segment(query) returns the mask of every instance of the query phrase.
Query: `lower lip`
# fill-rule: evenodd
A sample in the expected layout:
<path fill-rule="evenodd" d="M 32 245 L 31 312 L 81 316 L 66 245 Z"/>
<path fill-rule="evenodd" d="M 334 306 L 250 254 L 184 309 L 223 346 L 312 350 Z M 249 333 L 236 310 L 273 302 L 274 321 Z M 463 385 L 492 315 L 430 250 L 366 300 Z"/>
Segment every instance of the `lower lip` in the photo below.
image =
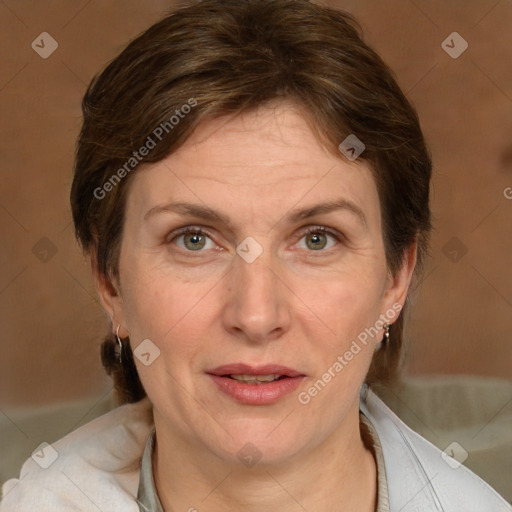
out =
<path fill-rule="evenodd" d="M 243 404 L 256 405 L 264 405 L 274 403 L 295 390 L 303 380 L 304 376 L 289 377 L 271 382 L 260 384 L 246 384 L 227 377 L 213 375 L 209 375 L 221 391 Z"/>

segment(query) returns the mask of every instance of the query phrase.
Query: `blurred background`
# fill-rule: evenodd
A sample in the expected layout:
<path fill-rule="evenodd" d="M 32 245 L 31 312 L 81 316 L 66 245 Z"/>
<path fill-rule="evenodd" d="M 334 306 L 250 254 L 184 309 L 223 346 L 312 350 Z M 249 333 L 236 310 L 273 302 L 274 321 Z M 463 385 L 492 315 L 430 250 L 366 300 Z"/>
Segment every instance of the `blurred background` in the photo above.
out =
<path fill-rule="evenodd" d="M 388 403 L 417 430 L 443 449 L 455 440 L 468 450 L 467 464 L 512 501 L 512 270 L 512 2 L 508 0 L 387 0 L 331 1 L 324 4 L 348 10 L 361 22 L 365 39 L 397 73 L 398 81 L 418 111 L 434 162 L 432 200 L 435 228 L 424 273 L 411 298 L 406 388 L 387 392 Z M 0 470 L 0 481 L 19 474 L 19 465 L 43 440 L 51 442 L 112 407 L 111 382 L 101 367 L 99 346 L 110 325 L 96 298 L 89 267 L 74 238 L 68 198 L 71 185 L 74 145 L 81 123 L 80 101 L 91 78 L 133 38 L 174 7 L 170 0 L 0 0 L 0 319 L 4 330 L 0 347 L 0 448 L 5 455 Z M 453 406 L 464 409 L 453 418 Z"/>

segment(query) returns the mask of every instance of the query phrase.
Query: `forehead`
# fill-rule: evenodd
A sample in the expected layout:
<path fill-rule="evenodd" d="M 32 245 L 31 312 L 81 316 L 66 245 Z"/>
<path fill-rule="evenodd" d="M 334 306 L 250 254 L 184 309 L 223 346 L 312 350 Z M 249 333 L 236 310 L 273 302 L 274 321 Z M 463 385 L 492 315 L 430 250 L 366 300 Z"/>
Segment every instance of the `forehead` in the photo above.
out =
<path fill-rule="evenodd" d="M 341 196 L 357 204 L 370 216 L 380 214 L 378 196 L 372 174 L 364 161 L 349 162 L 341 156 L 335 156 L 324 148 L 299 110 L 290 105 L 283 104 L 251 111 L 235 117 L 224 117 L 203 122 L 179 149 L 160 162 L 143 166 L 135 173 L 130 189 L 131 203 L 146 211 L 156 205 L 179 199 L 225 208 L 231 205 L 251 207 L 254 214 L 256 206 L 261 212 L 267 208 L 289 208 L 297 204 L 307 206 L 319 201 L 338 200 Z"/>
<path fill-rule="evenodd" d="M 286 104 L 267 108 L 260 108 L 237 116 L 208 120 L 201 124 L 184 146 L 175 153 L 175 161 L 191 155 L 191 151 L 197 152 L 196 158 L 206 158 L 209 167 L 221 166 L 227 170 L 239 167 L 264 169 L 270 167 L 309 164 L 320 155 L 324 157 L 326 153 L 312 133 L 310 127 L 297 109 Z M 263 176 L 264 172 L 259 172 L 255 176 Z"/>

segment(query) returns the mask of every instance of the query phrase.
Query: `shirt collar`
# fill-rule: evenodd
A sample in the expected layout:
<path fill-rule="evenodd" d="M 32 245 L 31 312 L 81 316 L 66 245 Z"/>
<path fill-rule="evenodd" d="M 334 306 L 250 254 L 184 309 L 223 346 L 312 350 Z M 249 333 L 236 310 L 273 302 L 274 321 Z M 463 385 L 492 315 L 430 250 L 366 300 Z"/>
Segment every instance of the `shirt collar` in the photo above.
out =
<path fill-rule="evenodd" d="M 157 493 L 152 470 L 152 459 L 154 450 L 155 438 L 155 428 L 154 425 L 147 439 L 141 463 L 140 479 L 138 488 L 137 501 L 140 512 L 164 512 L 159 498 Z"/>

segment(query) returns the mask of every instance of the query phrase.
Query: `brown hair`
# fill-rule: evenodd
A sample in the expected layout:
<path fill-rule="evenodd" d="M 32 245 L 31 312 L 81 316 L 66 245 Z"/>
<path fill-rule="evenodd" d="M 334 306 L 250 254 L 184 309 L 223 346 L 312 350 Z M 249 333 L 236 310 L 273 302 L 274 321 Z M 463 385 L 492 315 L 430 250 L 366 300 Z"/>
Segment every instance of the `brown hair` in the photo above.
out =
<path fill-rule="evenodd" d="M 416 238 L 418 245 L 417 270 L 421 265 L 426 251 L 430 227 L 429 192 L 431 161 L 415 111 L 398 86 L 392 72 L 375 52 L 363 42 L 357 22 L 347 13 L 303 0 L 204 0 L 180 8 L 152 26 L 128 45 L 90 84 L 83 99 L 83 126 L 78 140 L 71 203 L 76 235 L 85 252 L 89 253 L 101 276 L 108 280 L 119 279 L 118 266 L 126 197 L 132 173 L 140 163 L 158 162 L 176 150 L 202 121 L 221 116 L 236 115 L 276 101 L 291 101 L 298 107 L 324 146 L 339 157 L 344 158 L 337 146 L 350 134 L 355 134 L 366 146 L 359 158 L 369 163 L 379 192 L 387 266 L 393 274 L 399 269 L 406 251 Z M 116 365 L 110 337 L 103 347 L 103 363 L 113 376 L 121 403 L 140 400 L 145 394 L 137 374 L 131 350 L 125 350 L 123 366 Z M 392 328 L 389 342 L 375 354 L 366 381 L 370 383 L 390 381 L 397 373 L 402 357 L 404 308 Z M 144 146 L 149 147 L 149 137 L 156 144 L 143 156 L 134 153 Z"/>

